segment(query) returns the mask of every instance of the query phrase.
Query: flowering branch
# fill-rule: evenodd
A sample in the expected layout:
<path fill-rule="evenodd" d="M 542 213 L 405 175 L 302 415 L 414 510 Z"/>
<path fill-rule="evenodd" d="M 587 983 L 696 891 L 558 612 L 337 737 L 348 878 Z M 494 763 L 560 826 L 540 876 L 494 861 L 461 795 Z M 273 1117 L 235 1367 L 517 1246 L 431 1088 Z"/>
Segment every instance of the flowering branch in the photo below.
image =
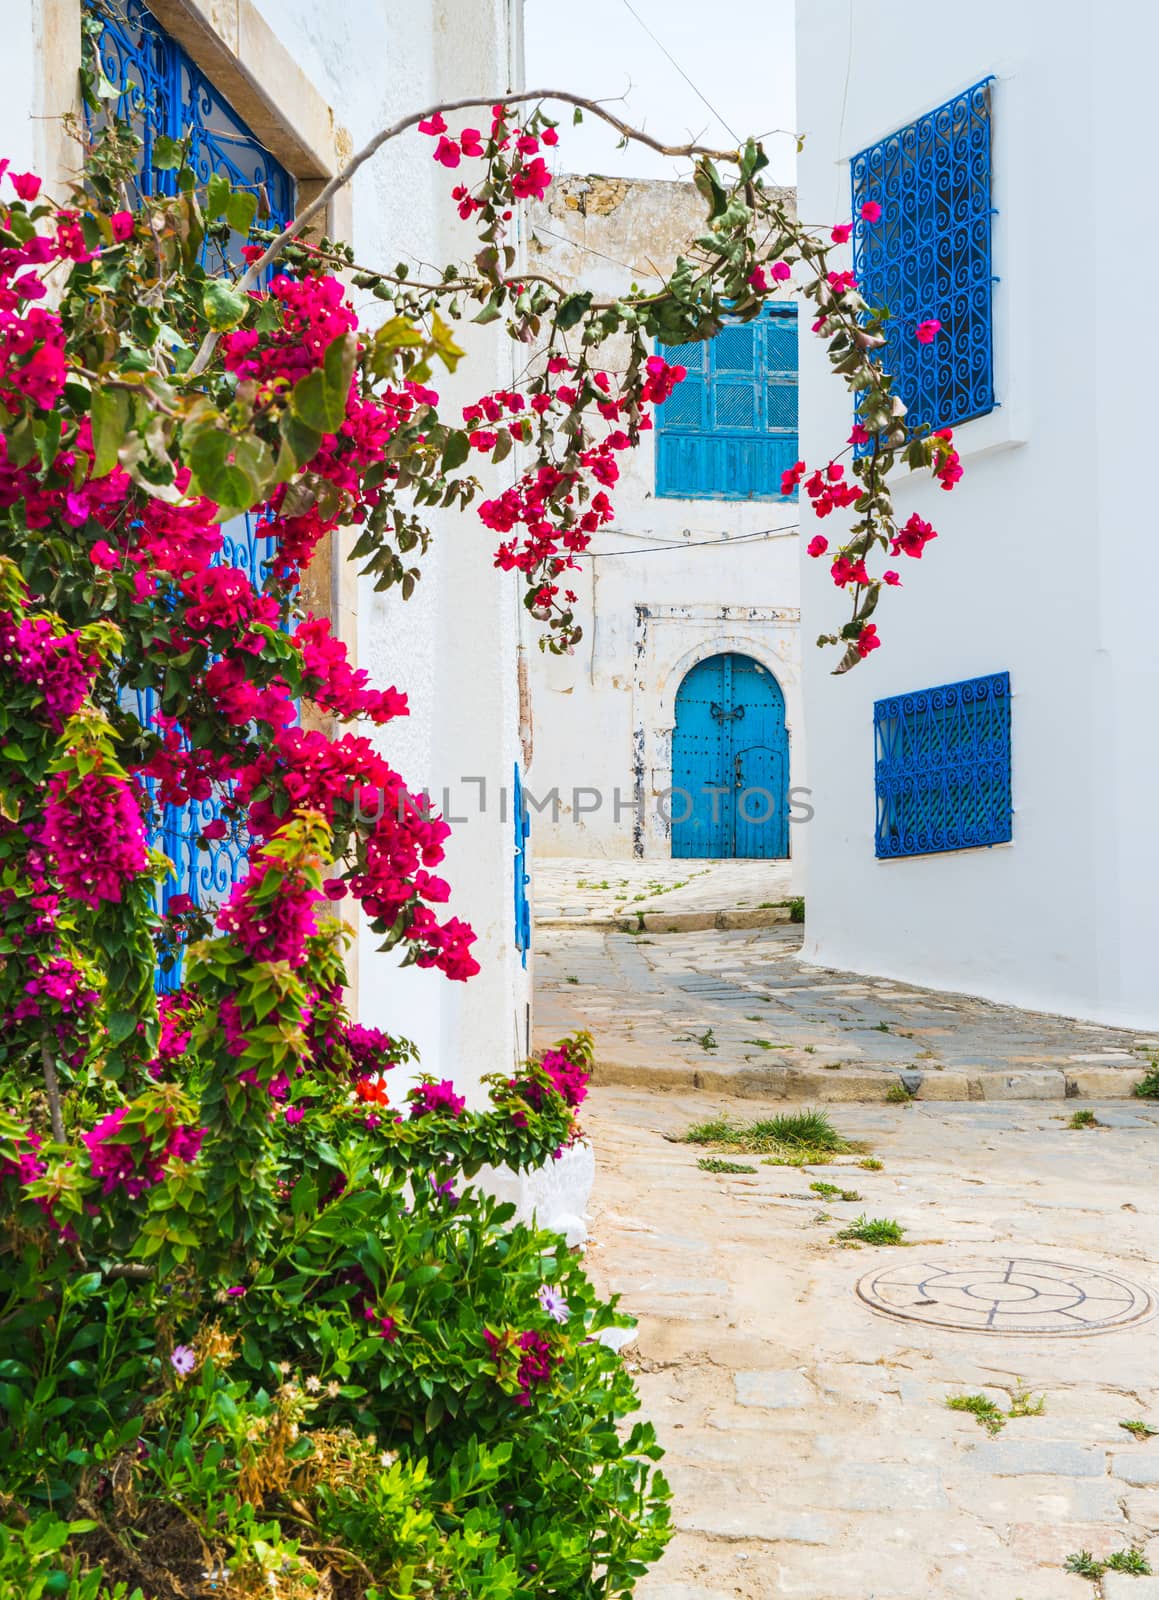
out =
<path fill-rule="evenodd" d="M 695 143 L 667 144 L 623 121 L 599 102 L 566 90 L 539 89 L 445 101 L 409 114 L 374 135 L 267 246 L 250 264 L 236 287 L 241 294 L 255 288 L 264 273 L 292 240 L 300 236 L 305 227 L 328 206 L 329 202 L 384 145 L 423 122 L 451 113 L 487 105 L 509 106 L 534 102 L 557 101 L 591 113 L 615 129 L 624 139 L 647 146 L 659 154 L 675 158 L 704 158 L 729 161 L 737 159 L 737 151 L 719 151 Z M 186 375 L 192 380 L 204 374 L 209 364 L 219 336 L 213 332 L 208 333 Z"/>

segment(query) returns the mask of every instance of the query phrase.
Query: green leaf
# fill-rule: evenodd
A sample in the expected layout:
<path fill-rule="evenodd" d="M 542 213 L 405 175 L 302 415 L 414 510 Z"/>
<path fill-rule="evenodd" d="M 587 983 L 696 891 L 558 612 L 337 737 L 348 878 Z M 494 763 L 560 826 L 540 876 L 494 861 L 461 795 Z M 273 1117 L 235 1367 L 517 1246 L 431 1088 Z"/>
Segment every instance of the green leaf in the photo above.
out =
<path fill-rule="evenodd" d="M 226 207 L 226 217 L 232 229 L 248 235 L 257 214 L 258 204 L 257 195 L 244 190 L 237 190 L 230 195 Z"/>
<path fill-rule="evenodd" d="M 470 455 L 470 441 L 467 433 L 456 429 L 448 435 L 442 458 L 442 471 L 447 472 L 462 466 Z"/>
<path fill-rule="evenodd" d="M 211 219 L 218 217 L 225 211 L 231 195 L 230 183 L 222 174 L 215 172 L 210 177 L 207 184 L 206 205 L 206 216 Z"/>
<path fill-rule="evenodd" d="M 126 389 L 99 384 L 92 392 L 91 421 L 94 449 L 93 478 L 100 478 L 109 474 L 117 464 L 119 450 L 126 436 L 130 413 L 130 395 Z"/>
<path fill-rule="evenodd" d="M 134 1013 L 123 1011 L 114 1011 L 107 1017 L 107 1029 L 110 1042 L 114 1045 L 121 1043 L 133 1033 L 137 1024 L 137 1019 Z"/>
<path fill-rule="evenodd" d="M 555 317 L 555 327 L 565 331 L 577 325 L 582 319 L 590 307 L 593 297 L 592 291 L 586 291 L 570 295 L 561 302 Z"/>
<path fill-rule="evenodd" d="M 217 331 L 225 331 L 237 326 L 243 321 L 253 302 L 249 296 L 239 293 L 223 280 L 214 279 L 205 285 L 202 298 L 203 312 L 211 328 Z"/>
<path fill-rule="evenodd" d="M 156 170 L 175 170 L 182 164 L 183 149 L 180 142 L 164 134 L 153 141 L 152 164 Z"/>
<path fill-rule="evenodd" d="M 221 430 L 205 429 L 197 435 L 188 453 L 188 463 L 196 477 L 199 488 L 217 503 L 222 519 L 247 511 L 262 503 L 274 472 L 274 459 L 272 453 L 262 440 L 254 436 L 236 437 Z"/>
<path fill-rule="evenodd" d="M 346 334 L 333 341 L 326 351 L 322 367 L 313 371 L 295 385 L 291 393 L 291 408 L 295 416 L 308 427 L 321 434 L 335 433 L 344 418 L 357 349 L 353 335 Z"/>

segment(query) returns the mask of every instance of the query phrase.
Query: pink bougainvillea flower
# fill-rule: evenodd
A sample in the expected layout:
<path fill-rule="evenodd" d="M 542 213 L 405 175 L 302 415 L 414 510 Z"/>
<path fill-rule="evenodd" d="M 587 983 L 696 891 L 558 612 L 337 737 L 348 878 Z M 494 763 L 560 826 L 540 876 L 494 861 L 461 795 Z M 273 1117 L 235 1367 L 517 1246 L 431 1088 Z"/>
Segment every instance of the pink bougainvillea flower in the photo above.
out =
<path fill-rule="evenodd" d="M 810 557 L 817 558 L 825 554 L 829 547 L 827 538 L 818 534 L 811 539 L 807 548 L 807 553 Z"/>
<path fill-rule="evenodd" d="M 856 423 L 853 427 L 847 442 L 851 445 L 861 445 L 870 442 L 870 435 L 861 423 Z"/>
<path fill-rule="evenodd" d="M 411 1115 L 412 1119 L 432 1113 L 444 1113 L 456 1118 L 462 1115 L 466 1106 L 465 1098 L 455 1093 L 453 1085 L 449 1079 L 436 1083 L 423 1083 L 412 1092 Z"/>
<path fill-rule="evenodd" d="M 901 586 L 901 580 L 897 571 L 893 570 L 888 570 L 883 573 L 883 580 L 886 585 L 893 586 Z"/>
<path fill-rule="evenodd" d="M 832 230 L 831 235 L 831 239 L 834 244 L 843 244 L 848 241 L 852 232 L 852 224 L 847 224 L 843 223 L 835 226 Z"/>
<path fill-rule="evenodd" d="M 223 839 L 228 835 L 228 827 L 225 821 L 219 818 L 207 823 L 202 829 L 202 835 L 206 840 L 215 841 Z"/>
<path fill-rule="evenodd" d="M 928 319 L 918 324 L 915 330 L 915 338 L 920 344 L 927 345 L 932 343 L 942 327 L 940 320 L 936 319 Z"/>
<path fill-rule="evenodd" d="M 944 441 L 946 448 L 940 452 L 931 473 L 940 483 L 943 490 L 951 491 L 963 475 L 959 454 L 952 444 L 953 432 L 949 429 L 935 431 L 934 438 Z"/>
<path fill-rule="evenodd" d="M 863 221 L 872 224 L 880 220 L 882 213 L 882 206 L 877 201 L 866 201 L 861 205 L 859 214 Z"/>
<path fill-rule="evenodd" d="M 90 549 L 89 557 L 94 566 L 107 571 L 117 570 L 122 565 L 122 559 L 119 553 L 115 550 L 104 540 L 97 540 Z"/>
<path fill-rule="evenodd" d="M 861 659 L 865 659 L 871 651 L 880 647 L 881 641 L 877 635 L 876 625 L 870 623 L 863 627 L 856 642 L 858 654 Z"/>
<path fill-rule="evenodd" d="M 792 269 L 788 263 L 784 261 L 778 261 L 773 263 L 770 269 L 771 275 L 773 279 L 779 282 L 783 282 L 788 281 L 791 276 Z"/>
<path fill-rule="evenodd" d="M 897 533 L 892 542 L 890 550 L 891 556 L 903 553 L 915 559 L 920 559 L 926 545 L 938 535 L 929 522 L 924 520 L 915 512 Z"/>
<path fill-rule="evenodd" d="M 8 173 L 19 198 L 27 202 L 33 202 L 40 193 L 41 185 L 41 178 L 31 173 Z"/>
<path fill-rule="evenodd" d="M 480 131 L 472 128 L 464 128 L 459 137 L 459 143 L 463 155 L 470 157 L 481 157 L 484 153 Z"/>
<path fill-rule="evenodd" d="M 435 161 L 451 169 L 459 167 L 461 156 L 460 147 L 457 141 L 444 136 L 440 138 L 434 154 Z"/>
<path fill-rule="evenodd" d="M 547 146 L 554 146 L 558 144 L 558 134 L 555 128 L 548 128 L 541 130 L 540 137 L 543 144 Z"/>
<path fill-rule="evenodd" d="M 758 293 L 765 293 L 768 288 L 768 283 L 763 270 L 760 266 L 756 266 L 750 274 L 747 281 L 752 288 Z"/>
<path fill-rule="evenodd" d="M 782 475 L 780 492 L 785 498 L 795 492 L 806 471 L 806 465 L 804 461 L 797 461 L 792 468 L 786 470 Z"/>
<path fill-rule="evenodd" d="M 119 211 L 110 216 L 110 224 L 114 239 L 118 242 L 124 242 L 133 236 L 134 228 L 134 218 L 132 213 L 128 211 Z"/>
<path fill-rule="evenodd" d="M 431 136 L 444 134 L 447 129 L 447 125 L 441 113 L 436 112 L 432 117 L 418 123 L 418 131 Z"/>

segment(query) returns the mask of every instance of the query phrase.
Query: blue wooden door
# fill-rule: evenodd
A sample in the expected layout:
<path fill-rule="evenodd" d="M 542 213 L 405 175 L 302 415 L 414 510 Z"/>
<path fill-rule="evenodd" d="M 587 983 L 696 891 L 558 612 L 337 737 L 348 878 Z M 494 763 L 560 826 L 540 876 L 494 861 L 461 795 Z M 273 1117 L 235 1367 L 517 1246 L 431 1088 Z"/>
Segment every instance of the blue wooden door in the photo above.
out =
<path fill-rule="evenodd" d="M 673 736 L 672 853 L 673 858 L 781 858 L 789 856 L 788 805 L 788 745 L 783 694 L 773 674 L 751 658 L 731 653 L 711 657 L 689 670 L 676 695 L 676 723 Z"/>

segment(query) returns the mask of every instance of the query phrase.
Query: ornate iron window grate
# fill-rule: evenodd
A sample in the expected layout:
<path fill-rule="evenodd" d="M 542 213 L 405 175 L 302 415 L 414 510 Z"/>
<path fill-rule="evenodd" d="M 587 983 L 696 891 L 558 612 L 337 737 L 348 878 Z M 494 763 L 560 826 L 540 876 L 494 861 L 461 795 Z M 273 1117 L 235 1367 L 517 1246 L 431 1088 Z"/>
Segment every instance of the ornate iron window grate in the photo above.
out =
<path fill-rule="evenodd" d="M 1003 672 L 876 701 L 874 719 L 876 758 L 876 856 L 890 858 L 1006 843 L 1012 839 L 1010 704 L 1010 673 Z"/>
<path fill-rule="evenodd" d="M 97 46 L 105 77 L 122 91 L 112 113 L 132 126 L 142 140 L 142 163 L 138 181 L 142 193 L 175 194 L 177 173 L 153 167 L 154 142 L 161 136 L 189 141 L 190 163 L 202 185 L 216 172 L 228 178 L 233 187 L 253 191 L 259 199 L 258 223 L 283 229 L 294 216 L 295 183 L 288 171 L 269 153 L 178 42 L 167 33 L 142 0 L 83 0 L 86 9 L 102 24 Z M 227 254 L 234 258 L 243 239 L 234 239 Z"/>
<path fill-rule="evenodd" d="M 772 306 L 766 315 L 749 323 L 729 323 L 713 339 L 656 348 L 670 362 L 686 366 L 688 375 L 656 413 L 656 494 L 668 498 L 781 499 L 781 476 L 797 458 L 797 391 L 798 371 L 796 306 Z"/>
<path fill-rule="evenodd" d="M 120 0 L 111 8 L 97 0 L 84 0 L 85 8 L 102 23 L 96 44 L 105 76 L 122 91 L 112 113 L 132 125 L 143 142 L 138 185 L 142 194 L 175 194 L 176 173 L 152 166 L 155 140 L 162 136 L 189 141 L 190 161 L 202 184 L 215 172 L 226 176 L 233 187 L 251 190 L 259 196 L 259 224 L 281 229 L 294 217 L 295 181 L 263 146 L 141 0 Z M 161 889 L 160 909 L 164 913 L 175 896 L 186 895 L 199 907 L 218 903 L 246 872 L 248 836 L 235 825 L 225 839 L 203 846 L 198 843 L 205 825 L 221 818 L 222 800 L 216 797 L 155 811 L 149 839 L 173 861 L 174 873 Z M 257 588 L 261 585 L 274 549 L 256 517 L 248 514 L 223 526 L 223 546 L 215 564 L 239 567 Z M 126 700 L 146 727 L 153 722 L 155 698 L 151 690 L 127 691 Z M 239 266 L 242 237 L 234 234 L 210 269 L 217 270 L 227 262 Z M 157 988 L 164 993 L 180 986 L 181 960 L 167 970 L 158 969 Z"/>
<path fill-rule="evenodd" d="M 953 426 L 993 410 L 996 404 L 993 375 L 991 197 L 991 82 L 988 78 L 855 156 L 851 162 L 855 273 L 865 300 L 892 313 L 882 360 L 913 420 L 937 428 Z M 916 325 L 933 318 L 942 323 L 941 333 L 927 346 L 916 342 Z M 860 209 L 865 202 L 877 202 L 883 214 L 875 224 L 861 220 Z"/>

